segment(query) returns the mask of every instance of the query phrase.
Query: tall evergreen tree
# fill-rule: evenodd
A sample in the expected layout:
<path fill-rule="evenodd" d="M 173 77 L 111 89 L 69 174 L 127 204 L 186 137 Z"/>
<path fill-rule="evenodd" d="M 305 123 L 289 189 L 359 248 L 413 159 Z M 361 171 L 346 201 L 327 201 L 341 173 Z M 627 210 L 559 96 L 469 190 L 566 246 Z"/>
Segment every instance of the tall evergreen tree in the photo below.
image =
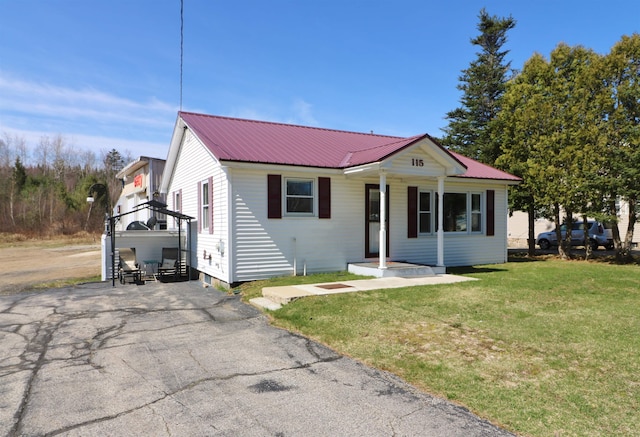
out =
<path fill-rule="evenodd" d="M 607 160 L 602 133 L 604 120 L 601 102 L 606 97 L 606 90 L 603 85 L 601 67 L 602 59 L 593 51 L 580 46 L 572 47 L 560 43 L 552 53 L 549 62 L 537 53 L 525 64 L 521 73 L 508 84 L 503 100 L 503 110 L 492 123 L 495 143 L 502 147 L 503 153 L 497 161 L 498 165 L 521 176 L 523 181 L 514 200 L 527 200 L 513 206 L 530 210 L 530 225 L 535 212 L 541 213 L 559 224 L 562 220 L 561 212 L 569 223 L 574 220 L 574 215 L 591 216 L 602 209 L 602 170 Z M 570 232 L 564 240 L 557 226 L 557 237 L 561 244 L 558 252 L 563 258 L 570 257 Z M 532 226 L 528 234 L 533 238 Z"/>
<path fill-rule="evenodd" d="M 515 27 L 516 22 L 511 16 L 504 18 L 489 15 L 484 8 L 480 11 L 478 28 L 480 35 L 471 39 L 471 43 L 480 48 L 476 58 L 459 78 L 460 84 L 456 87 L 464 93 L 460 100 L 461 106 L 447 113 L 449 124 L 444 130 L 443 144 L 448 148 L 485 163 L 493 164 L 501 152 L 491 140 L 488 130 L 489 122 L 494 119 L 500 110 L 500 101 L 505 91 L 505 84 L 509 80 L 511 63 L 504 60 L 509 51 L 501 49 L 507 40 L 506 32 Z"/>
<path fill-rule="evenodd" d="M 547 165 L 541 161 L 549 155 L 537 153 L 548 141 L 547 135 L 551 130 L 551 122 L 546 115 L 552 111 L 549 95 L 549 89 L 553 74 L 549 65 L 542 55 L 534 54 L 525 64 L 520 74 L 508 83 L 502 104 L 502 110 L 491 123 L 491 130 L 496 147 L 502 147 L 502 153 L 496 161 L 497 166 L 522 178 L 522 183 L 512 188 L 509 193 L 510 209 L 527 211 L 529 220 L 528 247 L 530 256 L 535 255 L 535 246 L 534 223 L 541 210 L 546 210 L 549 215 L 555 199 L 555 190 L 549 190 L 547 182 L 554 175 L 546 169 L 553 169 L 553 165 Z"/>
<path fill-rule="evenodd" d="M 617 225 L 612 228 L 618 261 L 627 261 L 631 259 L 631 251 L 634 227 L 636 222 L 640 217 L 640 34 L 635 33 L 630 36 L 623 36 L 606 57 L 606 84 L 609 90 L 609 101 L 606 109 L 607 117 L 607 154 L 608 158 L 605 173 L 609 178 L 608 212 L 615 221 L 619 212 L 616 207 L 616 201 L 619 197 L 628 203 L 628 225 L 621 235 Z"/>

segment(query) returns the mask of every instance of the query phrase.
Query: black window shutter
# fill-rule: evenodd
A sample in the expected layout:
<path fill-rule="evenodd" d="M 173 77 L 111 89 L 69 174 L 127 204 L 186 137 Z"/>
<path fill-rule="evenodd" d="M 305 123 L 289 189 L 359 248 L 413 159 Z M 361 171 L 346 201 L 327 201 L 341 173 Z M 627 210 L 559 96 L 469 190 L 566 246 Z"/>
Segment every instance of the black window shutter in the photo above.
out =
<path fill-rule="evenodd" d="M 487 190 L 486 195 L 487 214 L 486 229 L 486 236 L 495 236 L 495 190 Z"/>
<path fill-rule="evenodd" d="M 319 198 L 318 202 L 319 206 L 319 219 L 331 219 L 331 179 L 328 177 L 318 177 L 318 186 Z"/>
<path fill-rule="evenodd" d="M 267 189 L 268 187 L 268 218 L 273 219 L 280 219 L 282 216 L 282 212 L 281 175 L 275 175 L 271 174 L 267 176 L 268 180 Z"/>
<path fill-rule="evenodd" d="M 408 238 L 418 238 L 418 187 L 413 186 L 409 186 L 408 189 L 407 201 L 408 205 L 407 212 L 407 220 Z"/>

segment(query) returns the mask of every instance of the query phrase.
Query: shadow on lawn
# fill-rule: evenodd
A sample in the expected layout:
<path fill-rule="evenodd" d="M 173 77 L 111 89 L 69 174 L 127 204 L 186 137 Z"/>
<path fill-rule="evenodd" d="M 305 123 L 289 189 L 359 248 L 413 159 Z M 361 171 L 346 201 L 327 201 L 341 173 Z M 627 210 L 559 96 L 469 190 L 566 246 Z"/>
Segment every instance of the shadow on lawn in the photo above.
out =
<path fill-rule="evenodd" d="M 455 274 L 470 274 L 489 273 L 506 272 L 509 270 L 496 267 L 488 267 L 466 266 L 464 267 L 458 267 L 448 268 L 446 273 Z"/>
<path fill-rule="evenodd" d="M 557 248 L 545 250 L 536 249 L 534 257 L 530 257 L 526 249 L 508 249 L 508 262 L 525 262 L 544 261 L 552 259 L 560 259 Z M 635 264 L 640 265 L 640 252 L 634 249 L 630 258 L 620 262 L 616 261 L 615 251 L 611 250 L 596 250 L 592 252 L 588 261 L 593 262 L 619 265 L 622 264 Z M 584 248 L 573 248 L 570 250 L 569 260 L 580 261 L 584 261 L 586 254 Z"/>

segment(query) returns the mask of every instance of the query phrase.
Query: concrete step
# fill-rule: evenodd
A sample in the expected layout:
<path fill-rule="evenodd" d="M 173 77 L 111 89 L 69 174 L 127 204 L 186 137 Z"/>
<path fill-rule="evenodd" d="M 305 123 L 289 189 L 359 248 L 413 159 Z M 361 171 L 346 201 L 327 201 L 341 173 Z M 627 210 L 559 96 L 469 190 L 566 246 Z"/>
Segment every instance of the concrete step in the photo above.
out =
<path fill-rule="evenodd" d="M 396 267 L 388 268 L 383 277 L 419 277 L 436 276 L 431 266 L 412 266 L 410 267 Z"/>
<path fill-rule="evenodd" d="M 273 311 L 280 309 L 282 305 L 264 297 L 258 297 L 260 298 L 256 298 L 250 299 L 250 303 L 255 306 L 261 308 L 267 309 Z"/>
<path fill-rule="evenodd" d="M 262 293 L 264 297 L 269 299 L 274 302 L 279 304 L 284 305 L 298 298 L 312 295 L 313 294 L 293 286 L 280 286 L 278 287 L 267 287 L 263 288 Z"/>
<path fill-rule="evenodd" d="M 348 266 L 348 272 L 365 276 L 372 276 L 380 278 L 387 277 L 403 277 L 407 278 L 420 277 L 428 277 L 446 273 L 445 267 L 439 267 L 400 262 L 396 262 L 388 261 L 386 269 L 379 269 L 378 263 L 371 262 L 363 263 L 350 263 Z"/>

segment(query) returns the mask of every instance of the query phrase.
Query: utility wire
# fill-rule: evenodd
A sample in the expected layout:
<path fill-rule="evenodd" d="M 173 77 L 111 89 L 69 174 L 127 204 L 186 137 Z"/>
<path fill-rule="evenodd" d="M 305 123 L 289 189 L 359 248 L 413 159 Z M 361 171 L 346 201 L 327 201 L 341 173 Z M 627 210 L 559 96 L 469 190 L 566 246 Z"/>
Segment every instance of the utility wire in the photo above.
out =
<path fill-rule="evenodd" d="M 183 14 L 184 6 L 184 0 L 180 0 L 180 104 L 179 102 L 180 111 L 182 111 L 183 91 L 183 59 L 184 51 L 183 47 L 184 35 L 184 12 Z"/>

